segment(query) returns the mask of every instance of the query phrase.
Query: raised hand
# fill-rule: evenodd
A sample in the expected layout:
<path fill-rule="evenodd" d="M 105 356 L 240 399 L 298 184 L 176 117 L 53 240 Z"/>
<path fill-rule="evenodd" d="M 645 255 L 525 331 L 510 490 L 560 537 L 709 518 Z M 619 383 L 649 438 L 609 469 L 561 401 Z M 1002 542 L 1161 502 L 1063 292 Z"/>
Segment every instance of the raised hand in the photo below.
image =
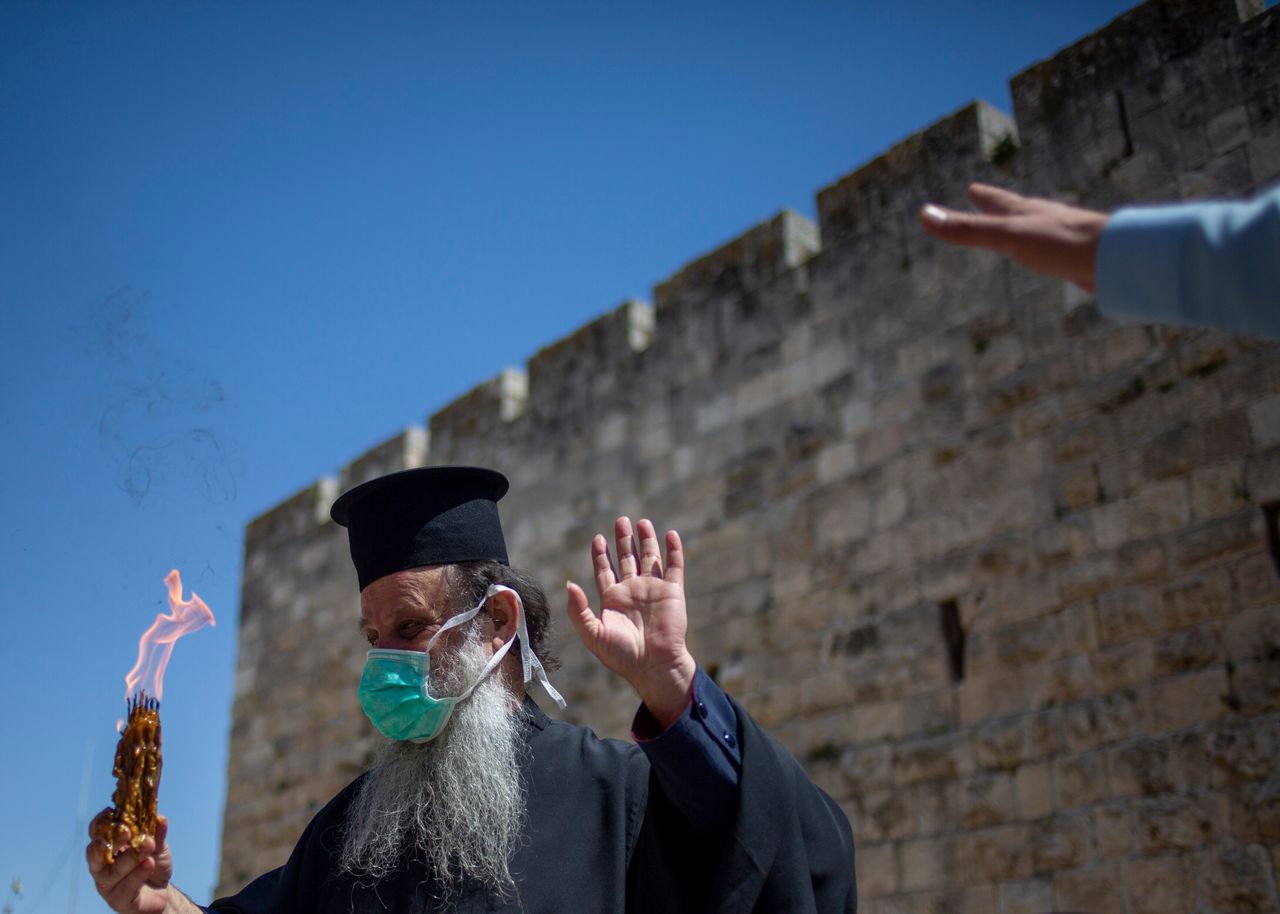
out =
<path fill-rule="evenodd" d="M 606 537 L 596 534 L 591 545 L 591 556 L 600 610 L 597 615 L 582 588 L 572 582 L 567 583 L 569 618 L 585 645 L 605 666 L 631 683 L 659 724 L 666 728 L 682 714 L 691 697 L 696 665 L 685 644 L 688 625 L 683 585 L 684 563 L 680 537 L 674 530 L 665 534 L 665 566 L 655 529 L 649 520 L 639 519 L 634 536 L 630 519 L 622 516 L 615 523 L 617 570 L 611 561 Z"/>
<path fill-rule="evenodd" d="M 167 911 L 198 911 L 182 894 L 170 885 L 173 868 L 172 857 L 166 840 L 168 820 L 162 816 L 157 819 L 157 835 L 147 838 L 136 852 L 130 848 L 130 837 L 126 828 L 117 841 L 114 864 L 106 864 L 103 857 L 103 841 L 97 837 L 101 821 L 111 810 L 104 810 L 90 823 L 89 830 L 91 840 L 86 849 L 88 868 L 98 892 L 112 910 L 124 914 L 162 914 Z"/>
<path fill-rule="evenodd" d="M 928 204 L 921 209 L 921 224 L 931 234 L 948 242 L 987 249 L 1010 257 L 1028 268 L 1046 275 L 1070 281 L 1091 293 L 1094 289 L 1098 241 L 1108 218 L 1107 214 L 1040 198 L 1029 197 L 988 185 L 977 183 L 970 185 L 969 196 L 981 213 L 968 213 Z"/>

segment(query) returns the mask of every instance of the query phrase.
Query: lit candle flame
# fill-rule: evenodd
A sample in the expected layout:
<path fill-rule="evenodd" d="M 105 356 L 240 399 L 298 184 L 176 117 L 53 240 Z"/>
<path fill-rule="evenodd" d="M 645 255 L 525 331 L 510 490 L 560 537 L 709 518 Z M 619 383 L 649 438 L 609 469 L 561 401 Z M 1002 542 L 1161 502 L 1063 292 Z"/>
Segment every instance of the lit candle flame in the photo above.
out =
<path fill-rule="evenodd" d="M 172 653 L 174 643 L 181 637 L 208 625 L 216 625 L 213 613 L 194 592 L 186 602 L 182 598 L 183 588 L 179 572 L 175 568 L 164 578 L 168 591 L 169 614 L 159 614 L 151 626 L 140 638 L 138 659 L 134 667 L 125 677 L 127 701 L 135 695 L 144 694 L 158 701 L 162 698 L 164 673 Z"/>

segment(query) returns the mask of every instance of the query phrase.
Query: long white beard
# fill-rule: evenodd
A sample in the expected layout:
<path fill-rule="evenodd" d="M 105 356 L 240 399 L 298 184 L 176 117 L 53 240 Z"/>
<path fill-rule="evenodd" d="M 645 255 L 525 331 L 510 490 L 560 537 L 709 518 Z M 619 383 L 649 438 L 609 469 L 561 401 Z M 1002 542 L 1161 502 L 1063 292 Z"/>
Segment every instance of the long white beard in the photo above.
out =
<path fill-rule="evenodd" d="M 492 673 L 455 709 L 443 733 L 429 743 L 389 742 L 380 752 L 348 810 L 340 868 L 362 882 L 383 880 L 410 858 L 425 866 L 444 899 L 471 885 L 508 897 L 516 891 L 509 864 L 522 839 L 525 799 L 520 777 L 521 726 L 511 693 Z M 482 670 L 489 658 L 474 627 L 438 682 L 432 670 L 432 695 L 458 695 Z"/>

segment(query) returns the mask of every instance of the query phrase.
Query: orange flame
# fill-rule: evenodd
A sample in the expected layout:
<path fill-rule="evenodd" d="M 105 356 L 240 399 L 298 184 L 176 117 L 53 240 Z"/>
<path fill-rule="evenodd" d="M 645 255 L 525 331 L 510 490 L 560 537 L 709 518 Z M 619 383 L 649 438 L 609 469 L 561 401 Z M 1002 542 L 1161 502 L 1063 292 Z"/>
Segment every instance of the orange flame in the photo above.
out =
<path fill-rule="evenodd" d="M 189 601 L 182 601 L 182 584 L 179 572 L 175 568 L 165 577 L 171 614 L 159 614 L 152 625 L 140 638 L 138 660 L 126 677 L 126 701 L 140 692 L 157 700 L 162 699 L 163 677 L 175 643 L 179 638 L 207 625 L 215 626 L 216 622 L 210 608 L 193 592 Z"/>

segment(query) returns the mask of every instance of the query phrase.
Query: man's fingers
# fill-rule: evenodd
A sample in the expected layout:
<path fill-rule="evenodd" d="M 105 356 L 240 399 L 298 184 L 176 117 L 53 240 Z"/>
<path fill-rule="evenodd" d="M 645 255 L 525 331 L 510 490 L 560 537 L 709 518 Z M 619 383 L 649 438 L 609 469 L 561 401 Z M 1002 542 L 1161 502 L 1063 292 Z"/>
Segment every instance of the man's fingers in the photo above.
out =
<path fill-rule="evenodd" d="M 113 887 L 101 893 L 103 897 L 113 909 L 119 910 L 135 901 L 156 866 L 154 858 L 149 856 L 144 858 L 139 862 L 133 855 L 127 855 L 128 859 L 135 864 Z"/>
<path fill-rule="evenodd" d="M 99 876 L 107 867 L 103 854 L 105 844 L 100 840 L 92 840 L 86 847 L 85 852 L 87 865 L 90 873 L 96 882 Z"/>
<path fill-rule="evenodd" d="M 593 571 L 598 595 L 603 593 L 617 582 L 617 577 L 614 571 L 610 558 L 607 541 L 603 535 L 597 534 L 593 539 L 591 548 Z"/>
<path fill-rule="evenodd" d="M 96 887 L 105 900 L 115 891 L 121 881 L 133 872 L 139 866 L 139 858 L 133 853 L 126 851 L 117 855 L 114 863 L 108 866 L 100 858 L 101 846 L 97 848 L 99 856 L 98 865 L 96 869 L 90 855 L 90 871 Z M 95 848 L 91 846 L 87 851 L 91 856 Z"/>
<path fill-rule="evenodd" d="M 97 838 L 101 827 L 105 820 L 110 816 L 113 811 L 113 807 L 107 807 L 95 815 L 88 825 L 88 833 L 91 838 Z"/>
<path fill-rule="evenodd" d="M 567 598 L 567 613 L 572 624 L 579 636 L 588 647 L 594 643 L 600 622 L 591 608 L 585 592 L 576 584 L 572 582 L 566 582 Z"/>
<path fill-rule="evenodd" d="M 662 578 L 663 574 L 661 553 L 655 528 L 648 519 L 640 519 L 637 524 L 637 530 L 639 541 L 639 574 Z"/>
<path fill-rule="evenodd" d="M 618 561 L 619 575 L 622 580 L 636 575 L 638 563 L 635 551 L 635 539 L 633 534 L 631 520 L 627 517 L 619 517 L 615 523 L 615 539 Z"/>
<path fill-rule="evenodd" d="M 1011 191 L 990 185 L 979 183 L 972 183 L 969 188 L 969 197 L 977 208 L 984 213 L 995 215 L 1010 215 L 1025 212 L 1032 203 L 1031 199 Z"/>
<path fill-rule="evenodd" d="M 957 244 L 983 248 L 1007 254 L 1017 234 L 1010 222 L 1017 217 L 967 213 L 928 204 L 920 211 L 920 220 L 927 232 L 945 241 Z"/>
<path fill-rule="evenodd" d="M 667 557 L 664 578 L 667 582 L 683 586 L 684 580 L 684 560 L 681 540 L 678 533 L 674 530 L 666 532 L 665 541 Z"/>

